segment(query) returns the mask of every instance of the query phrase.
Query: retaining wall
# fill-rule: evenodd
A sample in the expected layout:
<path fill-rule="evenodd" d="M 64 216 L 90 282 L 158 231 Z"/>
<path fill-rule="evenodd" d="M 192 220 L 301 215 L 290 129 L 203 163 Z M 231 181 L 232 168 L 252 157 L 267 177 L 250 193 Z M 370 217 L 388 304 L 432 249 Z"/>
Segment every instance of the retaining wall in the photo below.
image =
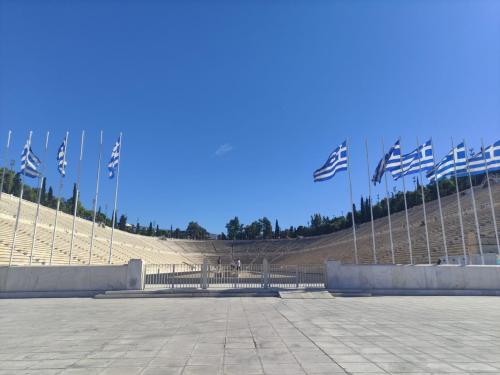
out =
<path fill-rule="evenodd" d="M 374 290 L 378 289 L 393 290 L 500 290 L 500 266 L 492 265 L 470 265 L 466 266 L 454 265 L 367 265 L 342 264 L 337 261 L 328 261 L 326 265 L 327 275 L 327 287 L 334 290 L 343 289 Z"/>
<path fill-rule="evenodd" d="M 5 266 L 0 267 L 0 293 L 31 292 L 105 291 L 110 290 L 138 290 L 143 289 L 144 283 L 144 264 L 142 260 L 138 259 L 131 259 L 127 265 L 94 265 L 82 266 L 78 265 L 58 266 L 15 266 L 11 267 Z"/>

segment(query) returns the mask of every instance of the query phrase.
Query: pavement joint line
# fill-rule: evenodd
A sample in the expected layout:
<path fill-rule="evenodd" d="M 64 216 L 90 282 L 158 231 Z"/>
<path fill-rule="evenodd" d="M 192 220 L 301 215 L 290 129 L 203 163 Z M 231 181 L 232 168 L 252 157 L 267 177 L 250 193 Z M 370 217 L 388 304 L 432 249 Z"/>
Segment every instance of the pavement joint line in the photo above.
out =
<path fill-rule="evenodd" d="M 307 335 L 298 327 L 291 321 L 289 320 L 287 316 L 273 306 L 273 307 L 277 312 L 306 338 L 315 346 L 334 363 L 338 366 L 343 369 L 346 374 L 352 374 L 343 366 L 342 366 L 336 361 L 327 353 L 319 346 Z M 287 306 L 286 302 L 282 300 L 279 301 L 281 301 L 283 305 Z"/>

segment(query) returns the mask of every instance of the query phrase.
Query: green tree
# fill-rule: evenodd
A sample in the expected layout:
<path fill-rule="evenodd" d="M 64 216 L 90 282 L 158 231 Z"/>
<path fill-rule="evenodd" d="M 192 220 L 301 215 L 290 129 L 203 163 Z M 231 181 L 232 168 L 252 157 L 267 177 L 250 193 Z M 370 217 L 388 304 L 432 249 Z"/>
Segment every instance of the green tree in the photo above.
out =
<path fill-rule="evenodd" d="M 14 174 L 12 190 L 11 191 L 13 195 L 18 197 L 20 196 L 21 188 L 21 177 L 19 173 Z"/>
<path fill-rule="evenodd" d="M 3 187 L 3 192 L 9 194 L 12 192 L 13 184 L 13 173 L 9 170 L 7 169 L 5 172 Z"/>
<path fill-rule="evenodd" d="M 269 219 L 265 217 L 261 219 L 262 224 L 262 228 L 263 238 L 266 239 L 271 239 L 273 235 L 273 232 L 272 225 Z"/>
<path fill-rule="evenodd" d="M 46 192 L 46 179 L 44 176 L 42 179 L 42 183 L 40 197 L 40 201 L 42 205 L 47 205 L 47 202 L 46 197 L 47 199 Z"/>
<path fill-rule="evenodd" d="M 151 221 L 150 223 L 147 231 L 147 235 L 150 236 L 154 235 L 153 234 L 153 225 Z"/>
<path fill-rule="evenodd" d="M 263 226 L 261 220 L 257 221 L 253 221 L 250 225 L 246 225 L 243 230 L 243 232 L 244 238 L 249 239 L 257 239 L 262 237 Z"/>
<path fill-rule="evenodd" d="M 195 239 L 204 239 L 208 237 L 208 231 L 204 228 L 200 226 L 197 222 L 190 222 L 187 227 L 186 229 L 186 233 L 190 238 Z"/>
<path fill-rule="evenodd" d="M 50 186 L 48 191 L 46 201 L 46 205 L 50 207 L 54 207 L 54 200 L 53 188 Z"/>
<path fill-rule="evenodd" d="M 118 228 L 123 231 L 125 231 L 126 230 L 127 218 L 124 214 L 122 214 L 119 219 L 118 224 Z"/>
<path fill-rule="evenodd" d="M 229 221 L 226 225 L 228 239 L 233 240 L 241 237 L 243 230 L 243 226 L 239 221 L 238 217 L 235 217 Z"/>

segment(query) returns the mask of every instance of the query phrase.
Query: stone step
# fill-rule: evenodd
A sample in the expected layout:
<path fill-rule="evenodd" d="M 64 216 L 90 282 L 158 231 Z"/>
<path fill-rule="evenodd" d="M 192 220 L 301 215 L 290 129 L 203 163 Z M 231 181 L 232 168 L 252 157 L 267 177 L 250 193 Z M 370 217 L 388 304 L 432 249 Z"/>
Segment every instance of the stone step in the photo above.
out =
<path fill-rule="evenodd" d="M 94 298 L 99 299 L 137 298 L 181 298 L 204 297 L 214 297 L 218 298 L 225 297 L 279 297 L 279 293 L 277 290 L 269 289 L 234 289 L 212 290 L 207 290 L 186 288 L 184 289 L 167 289 L 135 291 L 110 291 L 96 295 Z"/>
<path fill-rule="evenodd" d="M 330 299 L 334 298 L 331 293 L 325 290 L 310 290 L 312 291 L 304 290 L 287 290 L 285 291 L 279 291 L 280 298 L 285 299 Z"/>

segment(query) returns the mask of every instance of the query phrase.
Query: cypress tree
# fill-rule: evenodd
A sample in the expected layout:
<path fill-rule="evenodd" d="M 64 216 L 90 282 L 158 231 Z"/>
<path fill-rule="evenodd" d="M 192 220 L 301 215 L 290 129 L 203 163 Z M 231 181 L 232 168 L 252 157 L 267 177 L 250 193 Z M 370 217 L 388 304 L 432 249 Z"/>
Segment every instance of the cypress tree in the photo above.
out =
<path fill-rule="evenodd" d="M 46 205 L 46 180 L 45 176 L 42 180 L 41 192 L 40 197 L 40 201 L 42 205 Z"/>

